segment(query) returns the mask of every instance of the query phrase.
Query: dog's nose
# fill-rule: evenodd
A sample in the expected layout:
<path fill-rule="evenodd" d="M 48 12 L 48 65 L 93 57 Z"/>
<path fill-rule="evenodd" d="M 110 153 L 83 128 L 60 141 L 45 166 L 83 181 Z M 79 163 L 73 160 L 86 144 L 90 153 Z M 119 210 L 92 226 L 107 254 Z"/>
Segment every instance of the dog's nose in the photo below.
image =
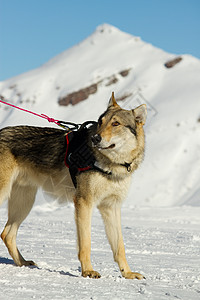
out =
<path fill-rule="evenodd" d="M 101 136 L 99 134 L 95 134 L 95 135 L 91 137 L 91 139 L 94 145 L 98 145 L 101 141 Z"/>

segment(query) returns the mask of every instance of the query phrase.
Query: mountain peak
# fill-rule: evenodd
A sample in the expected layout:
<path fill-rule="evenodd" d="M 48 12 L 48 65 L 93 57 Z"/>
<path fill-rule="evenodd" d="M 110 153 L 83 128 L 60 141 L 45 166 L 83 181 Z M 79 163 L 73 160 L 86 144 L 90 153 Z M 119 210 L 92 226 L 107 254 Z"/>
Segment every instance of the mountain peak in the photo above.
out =
<path fill-rule="evenodd" d="M 116 27 L 112 25 L 105 23 L 100 25 L 96 27 L 96 29 L 92 35 L 92 37 L 96 36 L 97 34 L 98 36 L 101 35 L 102 37 L 107 36 L 118 36 L 118 38 L 122 37 L 127 38 L 125 37 L 131 38 L 135 38 L 134 36 L 123 31 L 122 31 Z"/>
<path fill-rule="evenodd" d="M 116 32 L 120 32 L 120 30 L 116 27 L 107 23 L 103 23 L 105 24 L 102 24 L 98 26 L 97 27 L 95 31 L 95 32 L 102 33 L 109 33 Z"/>

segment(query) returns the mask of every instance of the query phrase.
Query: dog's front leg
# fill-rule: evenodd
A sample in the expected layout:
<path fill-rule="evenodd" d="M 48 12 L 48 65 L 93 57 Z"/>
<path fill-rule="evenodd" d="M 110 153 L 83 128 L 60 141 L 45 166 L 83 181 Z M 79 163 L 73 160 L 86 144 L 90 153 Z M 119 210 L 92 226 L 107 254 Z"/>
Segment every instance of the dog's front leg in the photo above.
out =
<path fill-rule="evenodd" d="M 81 197 L 76 197 L 74 201 L 75 207 L 75 216 L 77 229 L 78 247 L 78 256 L 81 263 L 82 272 L 82 276 L 85 277 L 95 278 L 99 278 L 101 277 L 99 273 L 93 270 L 93 268 L 91 262 L 90 253 L 91 255 L 91 219 L 93 206 L 84 199 Z"/>
<path fill-rule="evenodd" d="M 121 206 L 115 203 L 111 205 L 112 206 L 103 204 L 98 207 L 104 221 L 106 233 L 113 252 L 114 260 L 118 263 L 122 276 L 128 279 L 142 279 L 145 277 L 139 273 L 131 272 L 131 270 L 127 262 L 125 254 L 125 249 L 123 241 L 122 233 L 121 228 Z"/>

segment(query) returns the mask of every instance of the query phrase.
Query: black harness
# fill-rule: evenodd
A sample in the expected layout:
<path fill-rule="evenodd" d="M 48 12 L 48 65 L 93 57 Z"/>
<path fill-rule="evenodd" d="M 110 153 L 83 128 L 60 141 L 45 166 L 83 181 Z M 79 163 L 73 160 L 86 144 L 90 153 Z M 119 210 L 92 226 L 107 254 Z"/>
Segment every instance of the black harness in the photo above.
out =
<path fill-rule="evenodd" d="M 68 133 L 66 135 L 66 151 L 64 160 L 65 164 L 69 169 L 70 175 L 75 188 L 77 187 L 77 183 L 76 176 L 82 172 L 91 171 L 89 170 L 97 171 L 105 175 L 111 176 L 112 172 L 104 170 L 95 165 L 96 159 L 89 145 L 89 130 L 90 126 L 97 126 L 97 122 L 93 121 L 88 121 L 80 125 L 68 122 L 59 122 L 63 128 L 67 129 Z M 131 172 L 131 166 L 132 162 L 130 163 L 125 162 L 124 164 L 118 164 L 126 168 L 128 172 Z M 90 125 L 89 128 L 86 126 Z M 71 127 L 67 126 L 70 125 Z"/>
<path fill-rule="evenodd" d="M 95 165 L 96 160 L 92 151 L 88 144 L 89 134 L 89 128 L 86 126 L 90 124 L 95 125 L 98 123 L 91 121 L 89 121 L 82 124 L 79 129 L 75 131 L 74 128 L 66 135 L 66 143 L 65 164 L 69 169 L 70 174 L 72 180 L 75 187 L 77 186 L 77 183 L 76 176 L 82 172 L 85 172 L 91 170 L 95 170 L 100 172 L 106 175 L 112 175 L 112 173 L 110 172 L 105 171 L 101 169 Z"/>

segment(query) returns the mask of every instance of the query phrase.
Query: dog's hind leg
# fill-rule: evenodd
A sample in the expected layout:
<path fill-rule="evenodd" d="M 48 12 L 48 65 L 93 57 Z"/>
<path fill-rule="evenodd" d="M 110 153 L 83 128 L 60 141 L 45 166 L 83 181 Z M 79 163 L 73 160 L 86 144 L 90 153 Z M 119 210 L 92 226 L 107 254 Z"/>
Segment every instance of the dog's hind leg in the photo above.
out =
<path fill-rule="evenodd" d="M 12 155 L 9 151 L 6 151 L 2 153 L 0 151 L 0 205 L 6 200 L 9 198 L 13 183 L 15 180 L 18 174 L 18 172 L 16 162 Z"/>
<path fill-rule="evenodd" d="M 16 238 L 19 226 L 27 216 L 32 208 L 37 190 L 37 188 L 33 186 L 21 186 L 16 183 L 14 183 L 9 199 L 8 206 L 8 220 L 4 229 L 1 235 L 1 237 L 5 244 L 8 250 L 16 265 L 20 266 L 25 265 L 35 265 L 34 261 L 26 261 L 20 253 L 16 245 Z"/>
<path fill-rule="evenodd" d="M 140 273 L 131 272 L 131 270 L 126 259 L 125 253 L 125 249 L 122 235 L 121 226 L 121 205 L 117 204 L 113 200 L 114 204 L 110 205 L 105 205 L 105 201 L 103 205 L 98 206 L 99 209 L 103 219 L 105 226 L 106 233 L 112 250 L 113 252 L 114 260 L 118 263 L 122 276 L 129 279 L 133 279 L 135 278 L 140 279 L 144 279 L 143 275 L 139 274 Z"/>

